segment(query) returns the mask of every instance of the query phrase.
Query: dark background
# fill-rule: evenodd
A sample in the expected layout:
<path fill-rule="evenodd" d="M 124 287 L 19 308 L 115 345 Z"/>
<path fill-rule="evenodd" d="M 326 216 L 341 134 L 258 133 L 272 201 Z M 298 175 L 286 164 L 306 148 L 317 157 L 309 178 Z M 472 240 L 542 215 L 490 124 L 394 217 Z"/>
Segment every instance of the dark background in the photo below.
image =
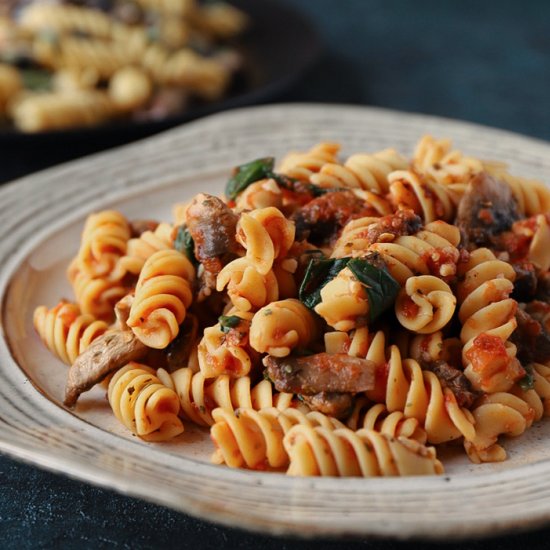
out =
<path fill-rule="evenodd" d="M 283 0 L 310 17 L 320 31 L 324 44 L 324 51 L 317 64 L 288 93 L 278 97 L 278 101 L 319 101 L 366 104 L 458 118 L 507 129 L 544 139 L 550 140 L 550 1 L 464 1 L 448 2 L 433 0 Z M 214 526 L 167 509 L 86 485 L 0 457 L 0 547 L 5 548 L 147 548 L 164 547 L 296 549 L 312 547 L 318 550 L 367 547 L 378 550 L 411 549 L 418 544 L 387 541 L 325 541 L 305 542 L 288 539 L 275 539 Z M 492 550 L 525 547 L 536 550 L 550 547 L 550 529 L 478 541 L 448 542 L 443 547 L 452 550 Z M 9 166 L 9 157 L 0 147 L 0 179 Z M 440 546 L 422 543 L 428 549 Z M 67 157 L 77 153 L 68 149 Z"/>

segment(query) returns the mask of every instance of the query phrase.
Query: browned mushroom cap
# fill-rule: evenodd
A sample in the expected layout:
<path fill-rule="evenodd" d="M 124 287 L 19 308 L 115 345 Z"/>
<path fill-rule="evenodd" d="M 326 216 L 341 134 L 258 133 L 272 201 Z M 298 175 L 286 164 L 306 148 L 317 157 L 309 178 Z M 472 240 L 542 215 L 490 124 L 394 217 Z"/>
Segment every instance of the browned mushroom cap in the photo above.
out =
<path fill-rule="evenodd" d="M 301 396 L 301 399 L 313 410 L 338 419 L 345 419 L 352 413 L 355 397 L 349 393 L 321 392 L 311 396 Z"/>
<path fill-rule="evenodd" d="M 203 264 L 205 270 L 215 275 L 219 273 L 226 263 L 235 257 L 239 246 L 236 240 L 236 228 L 238 217 L 222 200 L 217 197 L 206 194 L 198 194 L 186 211 L 186 225 L 195 245 L 194 252 L 198 261 Z"/>
<path fill-rule="evenodd" d="M 467 248 L 471 246 L 492 246 L 495 236 L 511 228 L 512 224 L 520 218 L 516 201 L 508 185 L 484 172 L 482 172 L 472 179 L 458 207 L 456 222 L 462 233 L 464 243 Z"/>
<path fill-rule="evenodd" d="M 373 361 L 350 356 L 346 354 L 337 354 L 319 353 L 310 356 L 277 358 L 268 355 L 264 360 L 264 364 L 267 368 L 267 373 L 278 391 L 306 395 L 314 395 L 321 392 L 354 393 L 374 389 L 376 365 Z"/>
<path fill-rule="evenodd" d="M 139 360 L 147 353 L 148 349 L 143 343 L 136 338 L 132 331 L 112 331 L 105 334 L 95 340 L 84 352 L 79 355 L 69 370 L 65 391 L 64 404 L 69 407 L 74 406 L 80 394 L 90 389 L 96 384 L 101 381 L 110 373 L 120 368 L 129 362 Z"/>

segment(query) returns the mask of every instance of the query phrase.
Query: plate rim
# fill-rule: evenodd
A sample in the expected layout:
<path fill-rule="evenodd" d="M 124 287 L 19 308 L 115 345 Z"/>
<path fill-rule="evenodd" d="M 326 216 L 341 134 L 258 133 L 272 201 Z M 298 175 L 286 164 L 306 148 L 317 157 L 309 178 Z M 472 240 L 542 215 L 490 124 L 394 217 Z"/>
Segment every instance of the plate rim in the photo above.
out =
<path fill-rule="evenodd" d="M 220 124 L 249 114 L 252 110 L 258 115 L 296 110 L 309 110 L 310 114 L 329 109 L 332 113 L 345 112 L 350 113 L 357 112 L 400 117 L 419 117 L 423 120 L 435 120 L 445 124 L 451 123 L 467 128 L 493 132 L 497 135 L 506 134 L 513 139 L 550 150 L 550 143 L 510 132 L 446 118 L 368 107 L 322 104 L 279 104 L 277 105 L 239 109 L 217 114 L 136 143 L 81 159 L 22 178 L 0 188 L 0 204 L 6 197 L 23 188 L 28 192 L 44 180 L 88 164 L 93 160 L 106 163 L 123 150 L 127 153 L 132 150 L 160 147 L 169 142 L 171 134 L 193 136 L 196 130 L 207 129 L 209 125 Z M 242 523 L 242 516 L 232 515 L 225 510 L 208 509 L 208 518 L 204 514 L 205 510 L 190 509 L 187 501 L 175 506 L 164 499 L 156 499 L 123 482 L 112 471 L 109 480 L 98 481 L 84 471 L 78 471 L 78 463 L 63 463 L 69 459 L 64 456 L 56 461 L 22 445 L 9 444 L 0 432 L 0 451 L 50 470 L 67 474 L 71 477 L 117 490 L 123 493 L 174 507 L 197 517 L 234 526 L 233 520 L 238 516 L 241 520 L 239 526 L 274 534 L 298 534 L 304 536 L 350 535 L 359 536 L 392 536 L 396 538 L 425 538 L 442 539 L 450 534 L 457 537 L 456 526 L 441 527 L 429 533 L 413 529 L 405 532 L 388 532 L 388 526 L 382 525 L 380 531 L 366 532 L 359 527 L 350 530 L 302 531 L 296 532 L 296 525 L 284 525 L 273 523 L 259 525 L 257 518 L 246 524 Z M 477 524 L 468 526 L 457 534 L 462 538 L 499 533 L 538 526 L 550 519 L 550 499 L 545 508 L 532 518 L 520 518 L 513 522 L 508 518 L 505 523 Z M 2 311 L 4 314 L 7 289 L 6 284 L 18 267 L 18 257 L 26 257 L 30 251 L 32 243 L 28 243 L 15 258 L 8 258 L 7 265 L 0 266 L 0 288 L 2 303 Z M 119 194 L 121 199 L 130 190 L 133 195 L 155 187 L 154 181 L 123 189 Z M 2 337 L 0 352 L 2 363 L 6 360 L 6 334 L 2 323 L 0 333 Z M 520 470 L 540 471 L 541 463 L 522 465 Z M 266 475 L 248 471 L 244 476 L 252 478 Z M 293 485 L 306 486 L 308 481 L 298 480 Z M 498 474 L 482 474 L 490 479 L 499 478 Z M 232 477 L 239 478 L 241 474 L 229 471 Z M 117 196 L 109 195 L 109 202 L 117 200 Z M 342 484 L 349 484 L 348 480 L 337 480 Z M 61 220 L 60 225 L 66 225 L 71 222 Z M 38 234 L 35 240 L 39 241 L 42 237 Z M 58 230 L 50 227 L 50 233 Z"/>

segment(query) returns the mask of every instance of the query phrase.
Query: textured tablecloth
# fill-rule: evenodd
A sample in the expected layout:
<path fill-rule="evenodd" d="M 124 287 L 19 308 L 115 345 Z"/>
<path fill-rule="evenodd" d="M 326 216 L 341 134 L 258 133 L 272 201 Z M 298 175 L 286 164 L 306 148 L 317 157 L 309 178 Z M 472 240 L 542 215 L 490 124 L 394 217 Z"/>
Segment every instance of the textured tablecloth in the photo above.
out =
<path fill-rule="evenodd" d="M 550 140 L 550 2 L 461 1 L 457 2 L 392 0 L 284 0 L 310 16 L 322 33 L 325 49 L 318 63 L 293 90 L 280 99 L 287 101 L 321 101 L 367 104 L 463 119 L 516 131 L 543 139 Z M 302 541 L 270 538 L 217 527 L 176 512 L 45 472 L 0 456 L 0 548 L 7 548 L 234 548 L 293 549 L 314 548 L 318 550 L 342 548 L 352 550 L 366 545 L 365 541 Z M 465 541 L 440 547 L 452 550 L 492 550 L 525 547 L 535 550 L 550 548 L 549 529 L 482 541 Z M 418 543 L 370 541 L 367 546 L 374 549 L 413 549 Z M 9 160 L 0 149 L 0 177 Z M 428 543 L 425 548 L 439 547 Z"/>

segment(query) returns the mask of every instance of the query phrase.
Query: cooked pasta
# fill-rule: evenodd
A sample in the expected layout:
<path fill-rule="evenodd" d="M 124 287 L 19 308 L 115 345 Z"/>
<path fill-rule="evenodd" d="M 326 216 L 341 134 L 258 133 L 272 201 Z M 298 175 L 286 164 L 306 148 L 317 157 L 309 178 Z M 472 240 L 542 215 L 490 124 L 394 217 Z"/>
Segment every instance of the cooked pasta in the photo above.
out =
<path fill-rule="evenodd" d="M 183 112 L 194 97 L 209 101 L 217 100 L 227 93 L 233 76 L 242 69 L 242 55 L 232 41 L 248 26 L 248 17 L 237 8 L 222 2 L 204 4 L 189 0 L 141 0 L 137 3 L 116 3 L 79 5 L 34 0 L 7 12 L 12 14 L 11 18 L 4 17 L 1 22 L 6 61 L 0 67 L 0 115 L 22 132 L 43 132 L 81 126 L 99 125 L 115 119 L 154 120 Z"/>
<path fill-rule="evenodd" d="M 107 94 L 98 90 L 81 90 L 72 92 L 50 92 L 30 94 L 15 98 L 10 110 L 10 113 L 18 128 L 26 132 L 37 132 L 62 129 L 77 126 L 90 126 L 99 124 L 109 119 L 113 113 L 113 106 Z"/>
<path fill-rule="evenodd" d="M 278 299 L 279 295 L 277 279 L 275 275 L 271 269 L 263 276 L 249 259 L 245 257 L 236 259 L 226 265 L 219 274 L 217 278 L 216 288 L 220 292 L 227 288 L 227 293 L 233 305 L 238 309 L 242 311 L 249 311 L 256 310 Z"/>
<path fill-rule="evenodd" d="M 119 282 L 114 282 L 104 278 L 94 278 L 76 269 L 69 277 L 76 300 L 82 312 L 107 321 L 112 321 L 114 317 L 114 307 L 116 303 L 127 295 L 130 289 Z"/>
<path fill-rule="evenodd" d="M 317 322 L 313 314 L 297 299 L 287 299 L 281 301 L 273 302 L 255 313 L 251 323 L 249 338 L 251 347 L 259 353 L 267 353 L 276 357 L 283 357 L 290 354 L 293 349 L 301 347 L 306 348 L 318 334 Z"/>
<path fill-rule="evenodd" d="M 9 102 L 12 101 L 21 90 L 23 86 L 20 75 L 17 70 L 10 66 L 5 64 L 0 64 L 0 116 L 3 116 L 6 112 Z"/>
<path fill-rule="evenodd" d="M 161 223 L 153 230 L 146 230 L 138 237 L 129 239 L 126 244 L 126 254 L 120 257 L 110 275 L 111 280 L 119 280 L 129 273 L 138 277 L 146 260 L 156 252 L 163 250 L 169 250 L 173 248 L 172 233 L 172 225 L 165 223 Z"/>
<path fill-rule="evenodd" d="M 242 312 L 234 308 L 215 325 L 204 329 L 203 336 L 198 346 L 198 359 L 201 372 L 207 378 L 212 378 L 225 374 L 235 377 L 247 376 L 258 363 L 259 355 L 249 346 L 249 336 L 251 321 L 254 314 L 250 312 Z"/>
<path fill-rule="evenodd" d="M 509 297 L 513 290 L 516 274 L 511 265 L 495 258 L 494 254 L 488 249 L 476 249 L 464 267 L 465 273 L 463 282 L 458 285 L 457 293 L 460 303 L 459 316 L 462 326 L 460 337 L 464 346 L 463 350 L 464 372 L 475 388 L 489 393 L 506 391 L 510 389 L 514 382 L 522 377 L 525 373 L 516 358 L 516 347 L 508 340 L 518 324 L 515 317 L 517 302 Z"/>
<path fill-rule="evenodd" d="M 130 225 L 124 216 L 115 210 L 106 210 L 89 216 L 86 221 L 82 235 L 81 243 L 77 259 L 76 267 L 85 274 L 94 277 L 108 276 L 114 269 L 120 257 L 126 253 L 128 241 L 130 237 Z"/>
<path fill-rule="evenodd" d="M 195 275 L 195 270 L 186 256 L 175 250 L 162 250 L 155 253 L 147 259 L 141 271 L 136 287 L 136 295 L 132 304 L 127 324 L 141 341 L 150 347 L 157 349 L 164 349 L 176 337 L 179 331 L 179 326 L 185 318 L 187 309 L 192 301 L 191 283 Z"/>
<path fill-rule="evenodd" d="M 369 304 L 368 295 L 365 287 L 357 279 L 349 268 L 344 268 L 334 279 L 324 286 L 321 292 L 321 301 L 315 308 L 315 312 L 323 318 L 329 326 L 341 331 L 348 331 L 368 323 Z"/>
<path fill-rule="evenodd" d="M 334 163 L 328 163 L 322 166 L 318 173 L 314 174 L 309 178 L 311 182 L 322 187 L 342 187 L 357 188 L 382 194 L 388 192 L 389 188 L 388 175 L 392 172 L 406 169 L 408 164 L 406 159 L 393 149 L 387 149 L 370 155 L 361 153 L 350 156 L 343 165 Z"/>
<path fill-rule="evenodd" d="M 460 241 L 460 233 L 458 228 L 441 221 L 435 221 L 426 225 L 423 230 L 413 235 L 407 235 L 399 236 L 389 242 L 380 242 L 370 245 L 368 250 L 380 253 L 393 277 L 402 285 L 411 277 L 418 275 L 432 275 L 444 279 L 451 279 L 456 275 L 458 262 L 460 257 L 457 247 Z"/>
<path fill-rule="evenodd" d="M 109 378 L 108 400 L 116 417 L 134 434 L 148 440 L 168 440 L 183 431 L 182 420 L 210 430 L 214 463 L 237 468 L 320 476 L 393 476 L 443 473 L 434 446 L 450 444 L 446 452 L 464 452 L 474 464 L 506 459 L 505 437 L 519 437 L 550 412 L 550 202 L 545 187 L 508 174 L 504 163 L 465 156 L 445 140 L 423 137 L 410 160 L 392 149 L 353 155 L 339 162 L 339 145 L 325 141 L 304 152 L 289 153 L 279 164 L 269 155 L 234 168 L 222 198 L 202 193 L 173 207 L 174 222 L 127 219 L 122 213 L 108 209 L 91 215 L 86 221 L 79 250 L 66 271 L 76 300 L 34 310 L 34 327 L 48 350 L 70 366 L 64 402 L 71 407 L 81 393 Z M 157 42 L 146 47 L 148 78 L 154 79 L 152 67 L 178 53 Z M 181 9 L 168 1 L 158 7 L 159 18 Z M 198 4 L 186 15 L 192 28 Z"/>
<path fill-rule="evenodd" d="M 109 382 L 108 393 L 109 402 L 117 419 L 128 429 L 136 435 L 147 441 L 166 441 L 184 432 L 184 426 L 178 416 L 180 407 L 178 398 L 174 390 L 164 385 L 155 374 L 154 370 L 146 366 L 136 363 L 131 363 L 118 370 Z"/>
<path fill-rule="evenodd" d="M 418 362 L 412 359 L 402 359 L 399 350 L 396 346 L 390 346 L 386 377 L 378 379 L 374 390 L 369 396 L 375 399 L 379 396 L 383 396 L 383 402 L 389 412 L 400 411 L 408 418 L 416 418 L 426 431 L 429 443 L 436 444 L 450 441 L 463 437 L 468 441 L 473 439 L 476 433 L 472 416 L 468 410 L 459 406 L 455 396 L 449 388 L 443 387 L 441 382 L 433 372 L 422 370 Z"/>
<path fill-rule="evenodd" d="M 288 466 L 289 460 L 283 445 L 283 438 L 292 426 L 299 424 L 311 427 L 321 426 L 329 430 L 346 427 L 339 421 L 317 412 L 304 413 L 292 408 L 281 410 L 272 407 L 262 409 L 258 411 L 248 408 L 240 408 L 234 411 L 226 409 L 216 409 L 211 413 L 215 422 L 210 431 L 211 437 L 217 449 L 212 458 L 213 462 L 224 463 L 233 468 L 245 467 L 251 469 L 280 469 Z"/>
<path fill-rule="evenodd" d="M 293 152 L 286 155 L 281 162 L 278 169 L 279 172 L 293 178 L 301 180 L 308 181 L 312 175 L 319 172 L 326 163 L 336 163 L 338 154 L 340 150 L 340 145 L 336 143 L 322 142 L 313 147 L 308 152 Z"/>
<path fill-rule="evenodd" d="M 413 157 L 413 165 L 416 170 L 436 182 L 441 184 L 448 185 L 465 183 L 484 169 L 484 164 L 481 160 L 471 157 L 464 156 L 459 150 L 451 150 L 452 145 L 450 140 L 446 139 L 442 140 L 436 140 L 432 136 L 428 135 L 422 138 L 417 145 Z"/>
<path fill-rule="evenodd" d="M 426 223 L 432 222 L 438 220 L 450 221 L 453 217 L 455 212 L 455 207 L 450 193 L 445 187 L 438 183 L 427 180 L 412 171 L 402 170 L 392 172 L 387 176 L 390 184 L 390 195 L 396 206 L 400 208 L 409 208 L 422 217 Z"/>
<path fill-rule="evenodd" d="M 352 413 L 346 422 L 347 427 L 353 430 L 363 429 L 374 430 L 392 437 L 403 437 L 415 440 L 424 445 L 427 440 L 427 434 L 418 419 L 414 418 L 408 418 L 400 411 L 389 412 L 384 404 L 370 404 L 367 398 L 359 398 L 356 402 L 354 409 Z"/>
<path fill-rule="evenodd" d="M 151 81 L 147 74 L 142 70 L 134 67 L 123 67 L 114 73 L 109 83 L 109 95 L 115 106 L 123 111 L 130 111 L 138 109 L 146 105 L 150 98 L 153 90 Z"/>
<path fill-rule="evenodd" d="M 443 466 L 436 457 L 434 447 L 426 447 L 415 441 L 401 437 L 397 438 L 371 430 L 360 430 L 356 432 L 345 428 L 330 431 L 325 428 L 296 425 L 288 431 L 284 439 L 284 446 L 290 458 L 290 465 L 286 474 L 297 476 L 330 476 L 343 477 L 356 476 L 365 477 L 386 476 L 431 475 L 443 473 Z"/>
<path fill-rule="evenodd" d="M 281 211 L 273 207 L 257 209 L 250 213 L 242 213 L 237 226 L 237 240 L 246 250 L 246 257 L 261 275 L 266 275 L 271 269 L 275 260 L 284 258 L 294 242 L 295 232 L 295 227 L 293 223 L 285 218 Z"/>
<path fill-rule="evenodd" d="M 429 275 L 424 275 L 409 278 L 397 297 L 395 304 L 395 313 L 400 324 L 413 333 L 422 334 L 431 334 L 441 329 L 447 325 L 453 316 L 456 305 L 456 298 L 448 284 L 436 277 Z"/>
<path fill-rule="evenodd" d="M 71 365 L 79 354 L 83 352 L 95 339 L 105 333 L 108 329 L 108 325 L 103 321 L 96 319 L 93 315 L 81 313 L 79 307 L 75 304 L 62 301 L 53 308 L 49 309 L 45 306 L 40 306 L 34 310 L 33 323 L 37 332 L 48 349 L 65 363 Z"/>
<path fill-rule="evenodd" d="M 232 411 L 236 409 L 249 408 L 256 410 L 274 407 L 280 410 L 288 409 L 295 404 L 294 395 L 286 393 L 275 393 L 269 381 L 264 380 L 253 386 L 250 377 L 246 376 L 235 378 L 225 375 L 220 375 L 212 379 L 208 379 L 200 372 L 193 373 L 190 368 L 181 368 L 171 374 L 160 368 L 157 374 L 164 384 L 176 391 L 180 401 L 182 415 L 197 425 L 210 426 L 215 423 L 211 413 L 216 407 Z"/>

